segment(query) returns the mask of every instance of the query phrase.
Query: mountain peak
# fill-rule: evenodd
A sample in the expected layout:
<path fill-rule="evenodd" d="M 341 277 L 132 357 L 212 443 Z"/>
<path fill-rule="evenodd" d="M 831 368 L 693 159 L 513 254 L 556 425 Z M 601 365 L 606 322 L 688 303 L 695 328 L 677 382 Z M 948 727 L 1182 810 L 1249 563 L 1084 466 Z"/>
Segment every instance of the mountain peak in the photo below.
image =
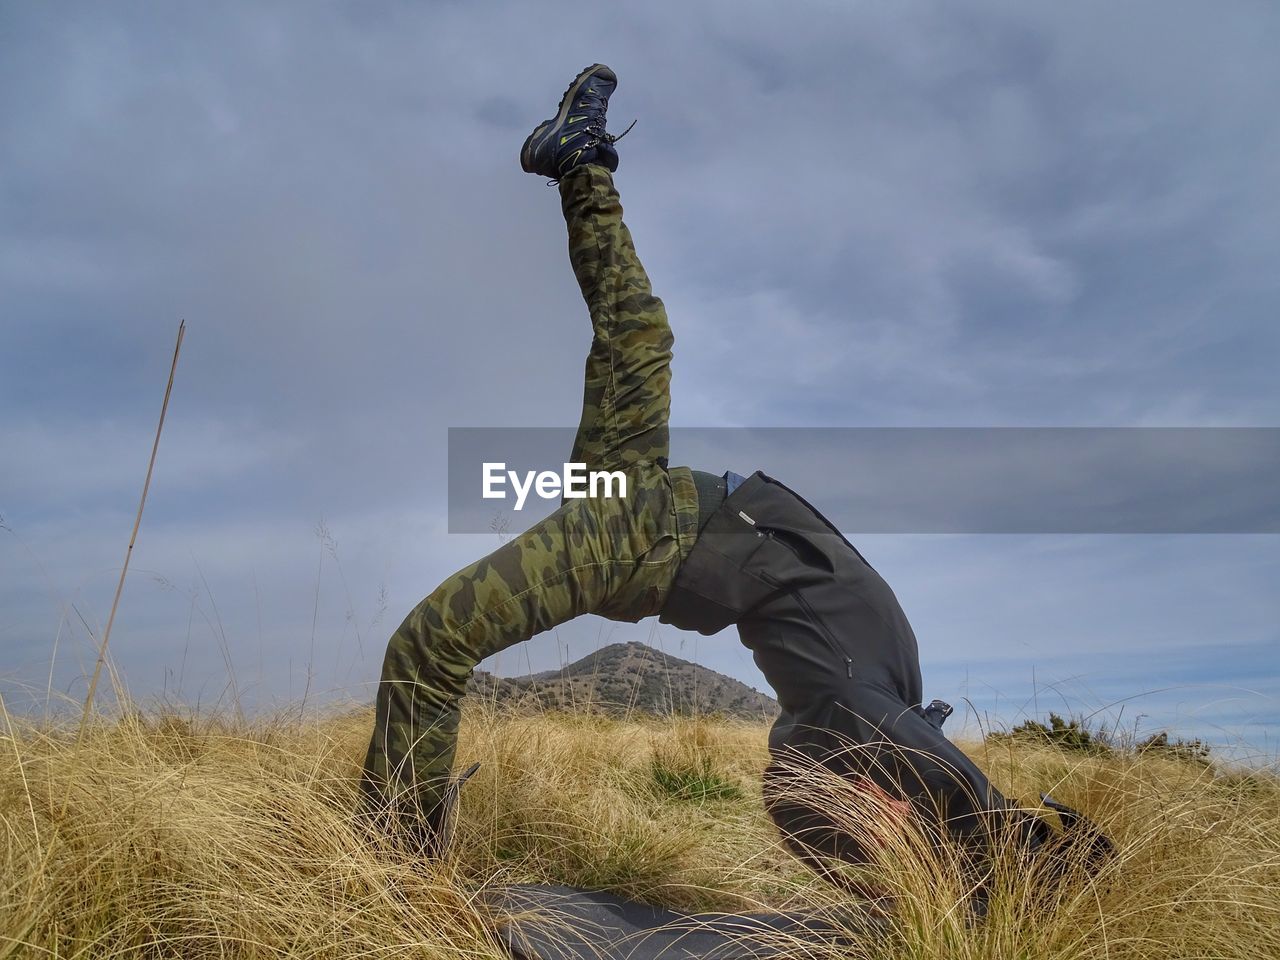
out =
<path fill-rule="evenodd" d="M 477 670 L 468 691 L 499 701 L 524 700 L 543 708 L 598 708 L 610 713 L 641 712 L 659 714 L 717 713 L 756 720 L 773 718 L 779 709 L 775 700 L 741 682 L 700 665 L 678 658 L 641 642 L 631 641 L 608 644 L 558 669 L 512 678 L 501 678 Z"/>

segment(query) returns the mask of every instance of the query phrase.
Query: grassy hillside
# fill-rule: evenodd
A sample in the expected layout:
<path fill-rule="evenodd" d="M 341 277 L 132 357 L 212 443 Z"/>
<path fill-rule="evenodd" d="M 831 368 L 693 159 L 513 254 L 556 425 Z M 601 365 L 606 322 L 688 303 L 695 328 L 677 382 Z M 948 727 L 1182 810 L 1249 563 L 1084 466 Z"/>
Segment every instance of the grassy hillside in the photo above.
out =
<path fill-rule="evenodd" d="M 355 779 L 371 727 L 369 710 L 306 724 L 264 721 L 248 726 L 162 715 L 99 721 L 79 744 L 71 731 L 6 722 L 0 741 L 0 890 L 0 958 L 496 957 L 473 897 L 476 887 L 516 880 L 543 880 L 611 890 L 681 908 L 757 909 L 855 903 L 782 851 L 760 805 L 758 777 L 765 760 L 765 724 L 726 720 L 613 718 L 597 714 L 513 714 L 476 703 L 467 713 L 459 761 L 484 764 L 465 791 L 454 855 L 443 864 L 417 863 L 351 820 Z M 845 795 L 854 824 L 883 836 L 883 864 L 872 875 L 897 906 L 888 930 L 839 955 L 878 959 L 1280 957 L 1280 784 L 1270 777 L 1229 774 L 1167 755 L 1090 756 L 1011 738 L 973 751 L 1003 789 L 1024 799 L 1042 788 L 1097 815 L 1121 847 L 1113 866 L 1040 899 L 1018 870 L 1001 877 L 987 923 L 970 924 L 956 907 L 960 884 L 918 838 Z"/>
<path fill-rule="evenodd" d="M 700 665 L 664 653 L 646 644 L 632 642 L 610 644 L 560 669 L 514 678 L 499 678 L 478 670 L 469 685 L 469 691 L 501 702 L 521 702 L 546 708 L 579 709 L 589 706 L 617 715 L 638 712 L 657 714 L 720 714 L 743 719 L 770 720 L 778 714 L 776 700 L 734 679 Z"/>

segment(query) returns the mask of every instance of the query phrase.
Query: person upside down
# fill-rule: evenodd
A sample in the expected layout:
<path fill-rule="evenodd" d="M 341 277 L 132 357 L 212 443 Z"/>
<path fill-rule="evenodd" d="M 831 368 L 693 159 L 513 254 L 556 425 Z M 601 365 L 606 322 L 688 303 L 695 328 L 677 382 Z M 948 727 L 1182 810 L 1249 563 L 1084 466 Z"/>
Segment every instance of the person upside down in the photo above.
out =
<path fill-rule="evenodd" d="M 825 861 L 868 863 L 873 854 L 817 803 L 806 804 L 793 785 L 807 766 L 836 774 L 890 802 L 889 811 L 911 811 L 980 855 L 1003 823 L 1019 834 L 1030 851 L 1054 833 L 1046 821 L 1021 811 L 995 789 L 982 771 L 942 734 L 939 709 L 924 708 L 916 637 L 891 588 L 850 542 L 801 496 L 765 473 L 717 475 L 668 464 L 672 330 L 633 245 L 612 176 L 619 164 L 613 136 L 605 131 L 606 111 L 618 79 L 608 67 L 597 63 L 575 77 L 552 119 L 538 125 L 522 146 L 522 168 L 558 183 L 571 263 L 595 332 L 586 362 L 583 410 L 569 461 L 627 475 L 627 496 L 574 499 L 485 557 L 448 578 L 410 612 L 388 643 L 376 699 L 375 726 L 360 781 L 362 810 L 415 831 L 423 854 L 438 854 L 449 806 L 461 701 L 473 669 L 489 656 L 585 613 L 631 623 L 656 614 L 665 624 L 710 635 L 733 624 L 774 692 L 781 709 L 769 735 L 770 764 L 764 772 L 765 806 L 790 849 L 821 870 Z"/>

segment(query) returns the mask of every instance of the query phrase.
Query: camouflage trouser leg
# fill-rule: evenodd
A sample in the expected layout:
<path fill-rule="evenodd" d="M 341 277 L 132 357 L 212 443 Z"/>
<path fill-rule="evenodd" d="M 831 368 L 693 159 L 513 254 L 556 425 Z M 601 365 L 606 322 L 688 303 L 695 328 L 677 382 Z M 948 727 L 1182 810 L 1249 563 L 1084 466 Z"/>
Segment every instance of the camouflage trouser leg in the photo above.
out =
<path fill-rule="evenodd" d="M 560 185 L 572 263 L 592 319 L 594 337 L 587 363 L 583 414 L 571 457 L 593 469 L 623 470 L 627 478 L 627 497 L 575 499 L 483 559 L 450 577 L 412 611 L 389 641 L 377 695 L 375 727 L 361 783 L 366 809 L 373 813 L 388 807 L 425 827 L 428 840 L 441 812 L 441 800 L 453 762 L 464 687 L 476 664 L 488 656 L 579 615 L 590 613 L 632 622 L 659 612 L 677 570 L 696 538 L 697 500 L 688 469 L 667 469 L 669 385 L 672 337 L 661 302 L 654 297 L 632 244 L 609 172 L 591 165 L 574 171 Z"/>

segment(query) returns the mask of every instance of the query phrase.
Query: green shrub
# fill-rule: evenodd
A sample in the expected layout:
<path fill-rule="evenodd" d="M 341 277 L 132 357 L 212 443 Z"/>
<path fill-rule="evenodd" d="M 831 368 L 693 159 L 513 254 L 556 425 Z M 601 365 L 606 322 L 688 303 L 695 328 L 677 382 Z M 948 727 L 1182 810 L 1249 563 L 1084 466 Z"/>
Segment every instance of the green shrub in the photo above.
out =
<path fill-rule="evenodd" d="M 743 793 L 740 787 L 715 770 L 707 758 L 683 762 L 657 755 L 652 761 L 651 770 L 653 785 L 660 795 L 670 799 L 700 803 L 715 800 L 737 800 L 742 798 Z"/>
<path fill-rule="evenodd" d="M 1111 755 L 1114 751 L 1106 736 L 1100 732 L 1090 731 L 1081 720 L 1074 718 L 1066 720 L 1057 714 L 1050 712 L 1048 725 L 1030 719 L 1012 728 L 1008 733 L 998 732 L 989 735 L 989 739 L 1011 738 L 1026 741 L 1038 741 L 1047 742 L 1064 749 L 1084 752 L 1096 755 Z"/>
<path fill-rule="evenodd" d="M 1165 755 L 1175 759 L 1206 765 L 1210 763 L 1210 746 L 1198 739 L 1188 741 L 1180 738 L 1170 742 L 1168 733 L 1163 731 L 1148 737 L 1137 745 L 1137 752 L 1142 753 L 1152 753 Z"/>
<path fill-rule="evenodd" d="M 1106 757 L 1130 754 L 1155 754 L 1204 765 L 1210 764 L 1210 747 L 1201 740 L 1170 739 L 1168 732 L 1162 731 L 1140 740 L 1119 738 L 1103 729 L 1090 730 L 1085 721 L 1078 718 L 1066 719 L 1050 711 L 1047 725 L 1035 720 L 1028 720 L 1005 732 L 992 732 L 986 739 L 993 741 L 1012 739 L 1023 741 L 1050 743 L 1062 749 Z"/>

